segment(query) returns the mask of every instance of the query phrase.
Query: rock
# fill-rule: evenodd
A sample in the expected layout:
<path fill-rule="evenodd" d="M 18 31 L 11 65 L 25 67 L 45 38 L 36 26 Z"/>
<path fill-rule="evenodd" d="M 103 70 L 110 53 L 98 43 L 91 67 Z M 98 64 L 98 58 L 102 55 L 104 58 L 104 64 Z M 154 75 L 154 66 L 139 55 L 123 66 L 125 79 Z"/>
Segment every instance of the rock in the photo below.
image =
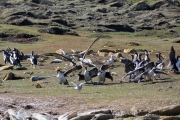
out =
<path fill-rule="evenodd" d="M 135 108 L 135 106 L 130 109 L 132 115 L 137 116 L 142 116 L 148 114 L 148 111 L 140 110 Z"/>
<path fill-rule="evenodd" d="M 14 80 L 15 78 L 15 74 L 11 72 L 7 72 L 9 73 L 6 73 L 3 79 L 4 80 Z"/>
<path fill-rule="evenodd" d="M 175 105 L 171 105 L 173 106 L 168 106 L 161 108 L 158 109 L 151 112 L 150 114 L 153 114 L 167 116 L 171 116 L 180 115 L 180 105 L 175 106 L 177 105 Z"/>
<path fill-rule="evenodd" d="M 96 115 L 92 114 L 85 114 L 83 115 L 78 115 L 78 116 L 71 119 L 72 120 L 90 120 L 91 119 Z"/>
<path fill-rule="evenodd" d="M 113 56 L 117 58 L 123 57 L 121 53 L 119 51 L 118 53 L 114 53 Z"/>
<path fill-rule="evenodd" d="M 13 66 L 2 66 L 1 68 L 0 66 L 0 71 L 5 70 L 12 70 L 13 68 Z"/>
<path fill-rule="evenodd" d="M 32 118 L 34 118 L 38 120 L 52 120 L 52 118 L 46 116 L 38 113 L 33 113 L 32 116 Z"/>
<path fill-rule="evenodd" d="M 10 119 L 11 120 L 25 120 L 25 119 L 30 117 L 31 115 L 31 113 L 26 111 L 27 110 L 21 109 L 17 112 L 17 111 L 12 109 L 8 109 L 7 112 L 6 110 L 4 114 L 8 114 Z"/>
<path fill-rule="evenodd" d="M 124 49 L 123 52 L 126 53 L 133 53 L 137 50 L 131 49 Z"/>
<path fill-rule="evenodd" d="M 161 116 L 161 118 L 160 116 L 161 120 L 180 120 L 180 116 Z"/>
<path fill-rule="evenodd" d="M 17 118 L 24 118 L 25 119 L 31 117 L 32 112 L 31 114 L 31 112 L 24 109 L 20 109 L 17 113 Z"/>
<path fill-rule="evenodd" d="M 6 110 L 4 114 L 9 114 L 7 115 L 14 117 L 12 116 L 16 117 L 17 115 L 17 111 L 16 111 L 12 109 L 8 109 L 7 112 Z"/>
<path fill-rule="evenodd" d="M 80 115 L 89 114 L 101 114 L 99 113 L 106 114 L 112 114 L 111 110 L 107 109 L 108 110 L 104 109 L 106 110 L 94 110 L 83 113 Z"/>
<path fill-rule="evenodd" d="M 34 84 L 35 88 L 42 88 L 42 86 L 38 83 L 36 83 Z"/>
<path fill-rule="evenodd" d="M 107 114 L 99 113 L 101 114 L 97 114 L 90 120 L 103 120 L 112 119 L 113 117 L 113 115 L 111 114 Z"/>
<path fill-rule="evenodd" d="M 133 118 L 133 120 L 161 120 L 160 117 L 161 116 L 148 115 L 146 116 L 138 116 Z"/>
<path fill-rule="evenodd" d="M 131 120 L 134 116 L 135 118 L 135 116 L 128 112 L 122 111 L 121 110 L 120 115 L 119 113 L 116 117 L 115 115 L 115 118 L 127 118 L 127 120 Z"/>
<path fill-rule="evenodd" d="M 130 9 L 134 11 L 147 10 L 151 10 L 151 8 L 145 1 L 141 1 L 139 2 L 138 2 L 132 5 Z"/>
<path fill-rule="evenodd" d="M 99 51 L 97 52 L 98 56 L 104 57 L 108 55 L 109 54 L 105 52 L 101 52 Z"/>
<path fill-rule="evenodd" d="M 111 49 L 106 48 L 108 49 L 105 48 L 103 49 L 98 50 L 101 52 L 110 53 L 110 52 L 115 53 L 113 52 L 117 51 L 111 48 Z"/>
<path fill-rule="evenodd" d="M 58 120 L 68 120 L 77 116 L 77 112 L 69 112 L 67 113 L 66 113 L 58 117 Z"/>

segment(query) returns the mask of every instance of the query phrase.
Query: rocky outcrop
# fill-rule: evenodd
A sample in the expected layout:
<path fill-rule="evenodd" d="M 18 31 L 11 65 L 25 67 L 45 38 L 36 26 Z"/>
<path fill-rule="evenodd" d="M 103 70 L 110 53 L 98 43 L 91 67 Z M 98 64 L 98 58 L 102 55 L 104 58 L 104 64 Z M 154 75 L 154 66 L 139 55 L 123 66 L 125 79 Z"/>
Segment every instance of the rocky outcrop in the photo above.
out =
<path fill-rule="evenodd" d="M 21 120 L 22 119 L 27 119 L 46 120 L 50 120 L 54 119 L 61 120 L 110 120 L 108 119 L 115 120 L 120 119 L 125 120 L 123 119 L 132 120 L 136 119 L 141 120 L 160 120 L 158 119 L 165 120 L 176 120 L 180 119 L 180 106 L 178 105 L 167 106 L 163 108 L 159 108 L 159 109 L 153 111 L 139 110 L 134 107 L 131 108 L 130 113 L 128 112 L 121 111 L 120 114 L 114 114 L 113 115 L 112 110 L 107 109 L 97 110 L 93 110 L 81 113 L 76 113 L 78 112 L 72 111 L 68 112 L 61 115 L 56 113 L 57 114 L 40 113 L 30 111 L 29 109 L 33 108 L 33 106 L 28 105 L 24 108 L 19 108 L 19 107 L 15 109 L 8 109 L 3 112 L 3 114 L 0 114 L 0 117 L 2 120 L 7 119 L 15 120 L 17 119 Z"/>

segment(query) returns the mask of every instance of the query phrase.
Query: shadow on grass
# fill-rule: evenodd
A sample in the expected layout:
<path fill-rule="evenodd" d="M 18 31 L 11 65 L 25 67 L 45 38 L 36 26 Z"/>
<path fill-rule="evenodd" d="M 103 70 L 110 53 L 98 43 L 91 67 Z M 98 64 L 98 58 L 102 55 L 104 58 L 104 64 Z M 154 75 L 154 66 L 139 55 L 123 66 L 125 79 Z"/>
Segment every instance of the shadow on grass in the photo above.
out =
<path fill-rule="evenodd" d="M 179 80 L 178 79 L 164 78 L 163 79 L 154 81 L 149 81 L 142 85 L 156 84 L 160 84 L 165 83 L 175 82 Z M 144 82 L 145 82 L 145 81 L 144 80 Z"/>

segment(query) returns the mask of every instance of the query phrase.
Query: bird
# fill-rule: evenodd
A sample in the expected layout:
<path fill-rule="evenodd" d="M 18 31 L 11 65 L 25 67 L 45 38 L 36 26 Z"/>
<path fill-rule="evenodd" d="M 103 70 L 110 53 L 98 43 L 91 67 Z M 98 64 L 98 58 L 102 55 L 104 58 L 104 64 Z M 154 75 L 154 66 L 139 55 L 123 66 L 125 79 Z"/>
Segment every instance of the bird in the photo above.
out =
<path fill-rule="evenodd" d="M 69 85 L 69 84 L 66 78 L 65 77 L 64 73 L 60 70 L 57 70 L 57 77 L 59 80 L 59 84 Z"/>
<path fill-rule="evenodd" d="M 82 87 L 85 83 L 85 82 L 78 84 L 74 82 L 70 82 L 73 84 L 74 84 L 76 90 L 80 93 L 80 91 L 82 88 Z"/>
<path fill-rule="evenodd" d="M 179 73 L 180 62 L 179 57 L 180 59 L 180 56 L 177 56 L 176 58 L 176 54 L 173 46 L 171 46 L 171 49 L 169 55 L 169 65 L 168 63 L 167 68 L 171 69 L 171 71 L 172 69 L 174 73 Z"/>
<path fill-rule="evenodd" d="M 88 71 L 86 66 L 85 69 L 84 74 L 79 73 L 78 76 L 78 80 L 80 81 L 81 80 L 85 80 L 85 82 L 91 81 L 92 83 L 92 78 L 97 76 L 98 73 L 98 69 L 95 67 L 89 70 Z"/>
<path fill-rule="evenodd" d="M 137 76 L 143 72 L 146 72 L 150 70 L 154 67 L 154 62 L 150 62 L 146 64 L 135 69 L 130 71 L 123 76 L 120 81 L 121 84 L 125 79 L 126 76 L 130 76 L 129 79 L 130 82 L 132 78 L 133 79 Z"/>
<path fill-rule="evenodd" d="M 144 60 L 147 62 L 150 62 L 151 60 L 149 56 L 149 52 L 146 50 L 144 50 L 145 54 Z"/>
<path fill-rule="evenodd" d="M 27 59 L 30 60 L 31 64 L 31 66 L 35 68 L 37 66 L 38 62 L 38 61 L 35 55 L 34 56 L 34 52 L 33 50 L 29 58 Z"/>
<path fill-rule="evenodd" d="M 103 64 L 112 65 L 115 61 L 113 55 L 110 55 L 110 56 L 109 60 L 105 61 L 107 60 L 103 61 L 105 63 Z"/>
<path fill-rule="evenodd" d="M 111 79 L 112 82 L 113 80 L 113 78 L 110 72 L 107 72 L 106 69 L 110 66 L 108 65 L 102 65 L 99 70 L 98 75 L 98 82 L 100 83 L 104 83 L 106 78 Z"/>
<path fill-rule="evenodd" d="M 13 53 L 11 51 L 10 56 L 10 61 L 13 66 L 23 66 L 20 64 L 20 60 L 19 60 L 13 56 Z"/>
<path fill-rule="evenodd" d="M 68 60 L 72 63 L 73 67 L 72 65 L 72 69 L 71 67 L 67 72 L 68 74 L 72 72 L 77 70 L 81 70 L 83 67 L 84 60 L 86 55 L 87 55 L 87 53 L 94 43 L 100 39 L 103 35 L 101 35 L 95 39 L 88 47 L 88 48 L 84 54 L 82 59 L 81 60 L 81 61 L 76 62 L 72 59 L 71 59 L 68 57 L 64 55 L 60 54 L 59 55 Z"/>
<path fill-rule="evenodd" d="M 5 63 L 7 63 L 11 64 L 10 57 L 10 55 L 8 51 L 4 50 L 2 50 L 3 54 L 3 57 L 5 65 L 7 64 Z"/>

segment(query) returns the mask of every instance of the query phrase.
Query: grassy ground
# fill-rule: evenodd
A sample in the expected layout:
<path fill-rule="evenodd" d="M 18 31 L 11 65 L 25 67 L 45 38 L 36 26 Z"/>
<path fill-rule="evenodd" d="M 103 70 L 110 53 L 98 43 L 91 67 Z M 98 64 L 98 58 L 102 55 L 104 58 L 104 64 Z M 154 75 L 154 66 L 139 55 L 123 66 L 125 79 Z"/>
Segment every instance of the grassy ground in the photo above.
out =
<path fill-rule="evenodd" d="M 55 71 L 56 67 L 60 66 L 64 67 L 65 63 L 69 64 L 69 62 L 65 62 L 53 64 L 48 63 L 56 57 L 52 56 L 51 57 L 35 69 L 30 67 L 29 61 L 23 60 L 22 65 L 28 69 L 26 70 L 12 70 L 12 72 L 19 76 L 24 76 L 26 79 L 16 80 L 9 80 L 2 83 L 3 87 L 0 88 L 0 93 L 4 94 L 8 92 L 18 94 L 23 96 L 46 97 L 69 97 L 77 99 L 82 99 L 82 103 L 95 104 L 102 104 L 106 105 L 110 104 L 114 104 L 114 106 L 118 106 L 118 104 L 137 105 L 141 107 L 150 109 L 159 106 L 174 104 L 179 104 L 180 99 L 180 95 L 178 91 L 180 91 L 180 82 L 179 75 L 170 74 L 177 79 L 173 79 L 168 76 L 162 76 L 166 80 L 159 80 L 155 83 L 150 82 L 134 83 L 128 83 L 120 84 L 120 79 L 124 73 L 123 64 L 120 63 L 118 58 L 115 65 L 119 65 L 119 67 L 110 69 L 110 71 L 118 73 L 118 75 L 114 77 L 114 81 L 112 82 L 107 79 L 105 85 L 99 85 L 85 84 L 81 92 L 83 94 L 76 94 L 76 91 L 74 91 L 74 87 L 70 82 L 70 86 L 59 85 L 57 80 Z M 4 28 L 9 29 L 13 29 L 19 31 L 27 32 L 31 34 L 38 35 L 43 40 L 37 42 L 33 44 L 22 44 L 12 43 L 4 41 L 0 41 L 0 48 L 5 49 L 7 45 L 11 48 L 15 47 L 26 54 L 30 54 L 32 49 L 37 54 L 50 53 L 54 53 L 57 49 L 62 48 L 69 53 L 71 49 L 80 51 L 81 50 L 85 50 L 90 43 L 101 33 L 93 33 L 82 31 L 77 31 L 80 36 L 58 35 L 43 34 L 37 32 L 37 28 L 27 27 L 18 27 L 10 25 L 5 25 L 1 24 L 0 31 L 3 31 Z M 138 33 L 103 33 L 105 36 L 92 46 L 92 49 L 96 51 L 103 48 L 104 45 L 110 45 L 117 49 L 132 48 L 138 50 L 142 49 L 146 49 L 150 51 L 153 51 L 150 56 L 154 62 L 158 59 L 154 57 L 156 52 L 160 51 L 167 56 L 167 61 L 170 48 L 173 44 L 178 55 L 180 52 L 179 43 L 171 43 L 175 38 L 170 37 L 165 39 L 154 36 L 153 37 L 149 36 L 137 35 Z M 54 76 L 43 80 L 49 84 L 42 84 L 42 88 L 38 89 L 33 86 L 34 83 L 29 80 L 29 75 L 22 74 L 26 71 L 30 71 L 34 72 L 33 76 Z M 140 44 L 140 46 L 129 46 L 125 44 L 130 42 L 136 42 Z M 0 79 L 3 79 L 4 75 L 9 71 L 5 70 L 0 72 Z M 78 79 L 76 75 L 72 77 L 67 77 L 68 82 Z M 98 56 L 98 60 L 108 59 L 108 57 L 104 58 Z M 0 64 L 4 64 L 2 59 L 3 57 L 1 55 Z M 121 53 L 126 57 L 130 58 L 128 54 Z M 90 56 L 86 56 L 88 58 L 97 59 Z M 94 78 L 93 81 L 96 82 L 98 78 Z"/>

